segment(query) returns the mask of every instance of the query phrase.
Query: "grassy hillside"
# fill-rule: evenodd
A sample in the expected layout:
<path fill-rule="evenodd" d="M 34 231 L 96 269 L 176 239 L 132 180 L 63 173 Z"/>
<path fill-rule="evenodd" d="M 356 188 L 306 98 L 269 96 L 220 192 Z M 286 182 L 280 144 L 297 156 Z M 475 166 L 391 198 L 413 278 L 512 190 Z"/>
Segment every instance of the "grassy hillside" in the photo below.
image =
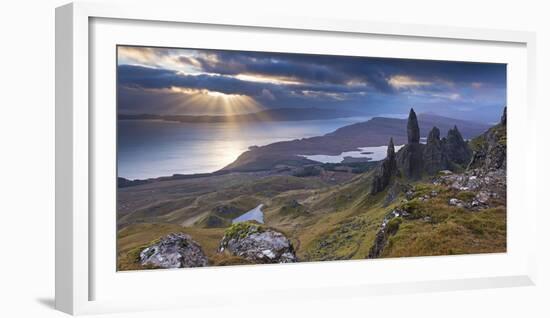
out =
<path fill-rule="evenodd" d="M 227 174 L 180 180 L 163 181 L 119 189 L 118 270 L 139 269 L 138 258 L 140 251 L 169 233 L 180 232 L 188 234 L 201 245 L 211 265 L 233 265 L 250 263 L 243 259 L 218 253 L 221 238 L 233 219 L 263 203 L 265 225 L 285 234 L 291 241 L 299 261 L 315 261 L 416 256 L 506 252 L 506 182 L 504 169 L 493 175 L 460 169 L 448 176 L 450 183 L 441 182 L 441 176 L 423 175 L 421 180 L 412 181 L 400 176 L 393 176 L 389 185 L 376 195 L 371 194 L 371 186 L 377 171 L 370 168 L 362 173 L 339 172 L 321 168 L 319 173 L 311 174 L 307 173 L 297 176 L 264 172 Z M 505 135 L 496 126 L 479 138 L 474 138 L 469 145 L 486 158 L 492 158 L 492 154 L 505 155 Z M 476 178 L 489 181 L 480 188 L 456 186 L 453 182 L 478 182 Z M 480 195 L 486 197 L 482 203 L 476 201 Z"/>
<path fill-rule="evenodd" d="M 474 195 L 472 192 L 452 189 L 433 185 L 429 183 L 418 183 L 415 187 L 415 197 L 411 200 L 398 206 L 412 215 L 411 219 L 404 219 L 395 234 L 391 235 L 381 256 L 388 257 L 469 254 L 475 253 L 506 252 L 506 212 L 505 201 L 498 202 L 492 207 L 476 211 L 463 207 L 449 206 L 449 199 L 456 198 L 466 201 Z M 421 199 L 428 193 L 436 191 L 438 195 L 425 200 Z"/>
<path fill-rule="evenodd" d="M 208 227 L 211 223 L 215 226 L 227 226 L 227 221 L 255 207 L 262 202 L 267 203 L 273 197 L 281 193 L 296 190 L 318 189 L 327 186 L 327 183 L 318 178 L 302 178 L 291 176 L 272 176 L 258 177 L 236 174 L 233 181 L 228 175 L 221 177 L 214 177 L 220 183 L 211 183 L 208 177 L 176 182 L 168 189 L 154 187 L 154 184 L 126 188 L 120 194 L 119 206 L 136 197 L 137 202 L 132 202 L 135 210 L 119 214 L 119 226 L 138 223 L 164 223 L 179 224 L 185 226 L 192 226 L 198 223 Z M 224 214 L 220 207 L 227 207 L 232 213 Z"/>
<path fill-rule="evenodd" d="M 260 202 L 266 203 L 265 214 L 266 225 L 285 233 L 292 242 L 300 261 L 317 261 L 367 258 L 374 243 L 381 224 L 387 214 L 396 209 L 401 209 L 411 214 L 406 218 L 400 218 L 386 243 L 380 257 L 392 257 L 434 255 L 449 255 L 506 251 L 506 216 L 505 201 L 493 202 L 493 207 L 473 212 L 465 208 L 450 206 L 448 202 L 452 197 L 468 201 L 475 193 L 433 184 L 427 179 L 408 185 L 405 180 L 396 179 L 393 187 L 373 196 L 369 194 L 372 172 L 360 175 L 346 184 L 328 187 L 304 178 L 287 177 L 267 178 L 244 183 L 240 187 L 221 193 L 210 193 L 195 200 L 205 205 L 206 216 L 195 224 L 183 227 L 177 219 L 182 210 L 175 204 L 176 212 L 162 213 L 155 218 L 156 222 L 139 222 L 125 227 L 118 232 L 119 270 L 141 268 L 136 262 L 140 250 L 166 234 L 174 232 L 183 232 L 189 234 L 202 246 L 212 265 L 229 265 L 247 263 L 241 259 L 230 259 L 216 252 L 225 228 L 231 224 L 227 221 L 239 213 L 230 214 L 228 218 L 211 211 L 211 207 L 222 202 L 227 205 L 245 210 L 254 207 Z M 411 189 L 407 200 L 404 190 L 399 192 L 388 205 L 388 192 L 407 188 Z M 223 219 L 223 223 L 210 226 L 204 221 L 214 217 Z M 425 199 L 431 193 L 437 193 L 436 196 Z"/>

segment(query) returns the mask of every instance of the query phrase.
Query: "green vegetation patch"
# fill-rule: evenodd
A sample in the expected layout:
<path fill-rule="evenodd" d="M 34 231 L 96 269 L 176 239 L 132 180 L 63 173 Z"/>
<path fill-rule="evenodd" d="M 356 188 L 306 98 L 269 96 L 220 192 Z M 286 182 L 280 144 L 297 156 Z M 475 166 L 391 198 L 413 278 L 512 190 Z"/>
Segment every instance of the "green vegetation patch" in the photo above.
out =
<path fill-rule="evenodd" d="M 279 209 L 279 213 L 283 216 L 290 216 L 295 218 L 296 217 L 303 216 L 308 214 L 307 209 L 296 201 L 294 200 L 289 201 L 291 202 L 287 202 Z"/>
<path fill-rule="evenodd" d="M 464 202 L 469 202 L 473 200 L 476 196 L 476 193 L 475 193 L 471 191 L 458 191 L 458 192 L 455 197 Z"/>
<path fill-rule="evenodd" d="M 504 207 L 492 208 L 474 212 L 449 206 L 438 201 L 430 203 L 424 202 L 414 205 L 415 209 L 430 217 L 429 222 L 424 219 L 403 219 L 399 225 L 399 229 L 394 236 L 390 237 L 381 257 L 394 257 L 465 254 L 506 252 L 506 212 Z"/>
<path fill-rule="evenodd" d="M 478 152 L 486 148 L 487 146 L 487 142 L 483 135 L 481 135 L 474 138 L 469 141 L 469 145 L 471 149 L 472 150 Z"/>
<path fill-rule="evenodd" d="M 392 219 L 387 223 L 386 227 L 386 231 L 387 235 L 395 235 L 397 232 L 399 228 L 399 227 L 403 221 L 404 220 L 400 217 L 397 217 Z"/>
<path fill-rule="evenodd" d="M 293 174 L 296 177 L 308 177 L 317 176 L 321 174 L 321 170 L 319 167 L 315 166 L 307 166 L 300 169 Z"/>
<path fill-rule="evenodd" d="M 148 269 L 153 267 L 144 267 L 139 264 L 139 255 L 143 249 L 156 243 L 163 237 L 171 233 L 176 233 L 181 232 L 190 235 L 192 239 L 198 243 L 210 260 L 216 258 L 219 243 L 223 235 L 223 229 L 217 228 L 206 229 L 204 228 L 195 228 L 183 227 L 177 224 L 157 223 L 142 223 L 140 224 L 133 224 L 119 230 L 117 234 L 117 270 L 121 271 L 128 270 Z"/>
<path fill-rule="evenodd" d="M 265 231 L 265 227 L 259 224 L 251 222 L 242 222 L 233 224 L 224 231 L 224 236 L 228 238 L 244 238 L 252 234 L 256 233 L 260 233 Z"/>
<path fill-rule="evenodd" d="M 367 224 L 363 217 L 353 217 L 355 218 L 348 219 L 337 225 L 309 245 L 306 255 L 306 259 L 311 261 L 324 260 L 329 260 L 350 259 L 356 254 L 360 246 L 360 242 L 364 239 L 365 231 Z"/>

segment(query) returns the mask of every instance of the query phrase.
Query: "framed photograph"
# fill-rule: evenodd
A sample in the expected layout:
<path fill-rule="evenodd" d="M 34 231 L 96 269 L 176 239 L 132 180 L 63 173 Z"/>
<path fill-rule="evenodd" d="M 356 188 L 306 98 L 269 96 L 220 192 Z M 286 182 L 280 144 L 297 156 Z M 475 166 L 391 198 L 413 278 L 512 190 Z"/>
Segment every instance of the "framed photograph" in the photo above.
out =
<path fill-rule="evenodd" d="M 527 187 L 535 182 L 534 145 L 534 34 L 527 32 L 484 30 L 358 21 L 302 20 L 278 16 L 253 17 L 191 14 L 180 8 L 150 8 L 78 3 L 59 7 L 56 12 L 56 309 L 75 314 L 176 307 L 229 304 L 245 297 L 251 302 L 275 302 L 412 292 L 519 286 L 534 284 L 535 199 Z"/>

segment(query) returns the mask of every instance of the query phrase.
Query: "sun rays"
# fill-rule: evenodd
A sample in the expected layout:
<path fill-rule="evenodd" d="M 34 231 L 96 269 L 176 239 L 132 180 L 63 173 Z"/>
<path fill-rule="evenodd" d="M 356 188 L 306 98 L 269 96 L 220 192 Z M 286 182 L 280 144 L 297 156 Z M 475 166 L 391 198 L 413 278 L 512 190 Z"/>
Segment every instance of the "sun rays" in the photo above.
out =
<path fill-rule="evenodd" d="M 228 94 L 221 92 L 213 91 L 205 89 L 194 89 L 175 87 L 173 87 L 169 90 L 174 94 L 179 94 L 180 97 L 178 101 L 181 108 L 188 110 L 193 110 L 198 113 L 222 115 L 232 115 L 246 113 L 252 113 L 257 112 L 263 109 L 263 106 L 250 96 L 238 94 Z"/>

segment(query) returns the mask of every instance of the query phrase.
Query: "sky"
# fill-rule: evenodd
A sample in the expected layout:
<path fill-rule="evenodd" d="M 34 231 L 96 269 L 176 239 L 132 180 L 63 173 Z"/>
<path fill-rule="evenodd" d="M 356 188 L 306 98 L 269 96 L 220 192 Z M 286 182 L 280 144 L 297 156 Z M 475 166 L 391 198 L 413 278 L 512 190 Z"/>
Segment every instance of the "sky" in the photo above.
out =
<path fill-rule="evenodd" d="M 506 104 L 506 64 L 479 63 L 323 55 L 215 50 L 119 46 L 117 54 L 118 110 L 120 114 L 149 114 L 224 115 L 253 112 L 275 108 L 320 108 L 352 110 L 371 116 L 383 114 L 406 114 L 411 107 L 418 113 L 429 112 L 451 117 L 491 123 L 498 121 L 503 108 Z"/>

